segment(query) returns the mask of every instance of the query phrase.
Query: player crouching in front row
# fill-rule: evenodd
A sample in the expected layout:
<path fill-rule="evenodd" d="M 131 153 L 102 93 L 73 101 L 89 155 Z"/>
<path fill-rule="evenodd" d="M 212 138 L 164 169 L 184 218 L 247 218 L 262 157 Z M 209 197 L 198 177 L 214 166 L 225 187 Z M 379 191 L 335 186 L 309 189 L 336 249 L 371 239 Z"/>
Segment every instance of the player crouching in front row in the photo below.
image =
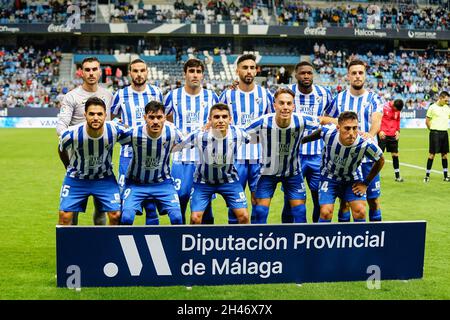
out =
<path fill-rule="evenodd" d="M 60 196 L 59 225 L 72 225 L 73 212 L 84 212 L 90 195 L 94 197 L 101 212 L 107 212 L 110 226 L 119 224 L 120 214 L 120 199 L 119 190 L 112 166 L 112 154 L 115 142 L 120 142 L 126 138 L 123 128 L 112 122 L 105 122 L 106 116 L 106 105 L 100 98 L 92 97 L 85 102 L 85 115 L 86 121 L 78 125 L 73 126 L 65 130 L 60 136 L 59 148 L 61 152 L 67 151 L 69 156 L 64 164 L 67 169 Z"/>
<path fill-rule="evenodd" d="M 209 115 L 209 129 L 206 131 L 198 130 L 191 133 L 179 144 L 175 146 L 174 151 L 180 150 L 183 148 L 197 148 L 199 155 L 199 159 L 195 169 L 193 186 L 190 199 L 191 209 L 191 224 L 201 224 L 203 215 L 214 193 L 222 194 L 228 206 L 234 213 L 239 224 L 245 224 L 249 223 L 249 219 L 246 196 L 239 180 L 238 173 L 234 165 L 238 149 L 242 144 L 250 141 L 249 135 L 241 129 L 230 125 L 231 115 L 228 105 L 221 103 L 217 103 L 211 107 Z"/>
<path fill-rule="evenodd" d="M 337 126 L 325 126 L 302 139 L 303 143 L 315 140 L 321 138 L 324 142 L 323 158 L 321 168 L 321 178 L 319 188 L 319 193 L 320 215 L 319 222 L 331 222 L 333 214 L 336 197 L 338 197 L 345 201 L 349 202 L 352 210 L 353 218 L 355 222 L 364 222 L 366 217 L 366 207 L 365 209 L 367 187 L 375 176 L 379 173 L 384 164 L 383 152 L 372 139 L 364 140 L 358 133 L 358 118 L 356 113 L 351 111 L 345 111 L 339 115 Z M 364 156 L 375 161 L 366 179 L 363 182 L 360 165 Z"/>

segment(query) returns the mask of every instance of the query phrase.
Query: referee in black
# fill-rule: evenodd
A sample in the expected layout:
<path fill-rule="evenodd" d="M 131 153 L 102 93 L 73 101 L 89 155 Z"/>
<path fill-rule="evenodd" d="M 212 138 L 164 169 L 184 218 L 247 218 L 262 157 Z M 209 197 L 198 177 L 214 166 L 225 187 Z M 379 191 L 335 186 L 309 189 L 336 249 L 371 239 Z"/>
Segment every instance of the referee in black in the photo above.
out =
<path fill-rule="evenodd" d="M 441 154 L 442 164 L 443 169 L 444 181 L 449 182 L 450 180 L 448 176 L 448 164 L 447 155 L 449 151 L 448 126 L 450 115 L 449 99 L 450 95 L 447 91 L 442 91 L 439 95 L 438 101 L 430 106 L 426 115 L 426 127 L 430 130 L 429 139 L 429 155 L 426 170 L 426 175 L 423 181 L 428 184 L 430 177 L 430 173 L 436 152 Z"/>

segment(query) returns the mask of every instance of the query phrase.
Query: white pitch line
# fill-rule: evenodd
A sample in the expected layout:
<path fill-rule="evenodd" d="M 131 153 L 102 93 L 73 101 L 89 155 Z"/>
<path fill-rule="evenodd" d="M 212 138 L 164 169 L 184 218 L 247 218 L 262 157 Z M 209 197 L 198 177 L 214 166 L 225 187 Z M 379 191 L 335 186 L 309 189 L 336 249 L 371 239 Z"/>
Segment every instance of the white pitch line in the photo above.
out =
<path fill-rule="evenodd" d="M 426 171 L 426 168 L 418 166 L 405 163 L 398 163 L 402 166 L 418 169 L 424 171 Z M 439 171 L 437 170 L 431 169 L 430 171 L 434 173 L 436 173 L 441 174 L 442 172 L 443 171 Z M 393 163 L 392 162 L 391 160 L 385 160 L 385 162 Z"/>

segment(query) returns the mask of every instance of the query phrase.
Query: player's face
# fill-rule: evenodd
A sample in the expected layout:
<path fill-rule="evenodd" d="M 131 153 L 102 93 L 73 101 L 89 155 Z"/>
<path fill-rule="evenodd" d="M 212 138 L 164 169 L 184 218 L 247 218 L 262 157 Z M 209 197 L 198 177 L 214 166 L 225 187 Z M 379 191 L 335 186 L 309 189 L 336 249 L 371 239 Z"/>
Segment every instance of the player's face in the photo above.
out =
<path fill-rule="evenodd" d="M 135 63 L 130 66 L 130 76 L 132 81 L 135 86 L 141 86 L 145 84 L 147 80 L 148 74 L 148 69 L 146 64 L 145 63 L 137 62 L 139 63 Z"/>
<path fill-rule="evenodd" d="M 209 117 L 209 118 L 211 125 L 212 128 L 216 130 L 224 130 L 228 128 L 230 123 L 231 119 L 229 112 L 226 110 L 220 110 L 214 109 Z"/>
<path fill-rule="evenodd" d="M 276 118 L 283 120 L 290 119 L 294 110 L 295 107 L 292 95 L 291 95 L 287 93 L 280 93 L 275 100 L 274 105 L 276 116 Z"/>
<path fill-rule="evenodd" d="M 204 75 L 201 66 L 197 66 L 199 67 L 188 67 L 186 70 L 185 77 L 186 81 L 186 85 L 192 89 L 196 89 L 200 87 L 203 80 Z"/>
<path fill-rule="evenodd" d="M 340 140 L 341 143 L 346 146 L 352 145 L 355 141 L 357 137 L 358 133 L 358 122 L 355 118 L 354 120 L 349 119 L 344 121 L 340 124 L 339 124 L 335 127 L 339 130 Z"/>
<path fill-rule="evenodd" d="M 305 65 L 306 66 L 300 66 L 297 70 L 295 76 L 297 80 L 300 87 L 308 88 L 312 86 L 313 82 L 313 68 L 309 66 Z"/>
<path fill-rule="evenodd" d="M 101 70 L 100 65 L 97 61 L 94 61 L 90 62 L 85 62 L 82 67 L 82 78 L 84 82 L 90 85 L 94 85 L 94 84 L 98 83 L 99 80 L 101 76 Z"/>
<path fill-rule="evenodd" d="M 257 72 L 256 67 L 256 62 L 250 59 L 249 60 L 245 60 L 239 63 L 237 67 L 237 74 L 240 80 L 241 81 L 246 84 L 249 85 L 253 83 L 255 77 Z"/>
<path fill-rule="evenodd" d="M 94 130 L 98 130 L 99 129 L 103 126 L 106 119 L 106 114 L 105 110 L 102 106 L 98 105 L 91 105 L 85 113 L 85 117 L 87 122 L 88 127 Z"/>
<path fill-rule="evenodd" d="M 446 96 L 442 96 L 439 100 L 440 101 L 440 105 L 448 105 L 449 103 L 449 101 L 450 97 Z"/>
<path fill-rule="evenodd" d="M 162 131 L 164 124 L 166 118 L 164 112 L 160 110 L 159 109 L 156 113 L 154 112 L 148 112 L 147 114 L 143 115 L 147 125 L 147 130 L 151 133 L 159 133 Z"/>
<path fill-rule="evenodd" d="M 364 66 L 360 65 L 352 65 L 348 71 L 348 75 L 347 76 L 349 81 L 352 88 L 356 90 L 361 90 L 363 87 L 365 82 L 366 76 L 366 71 Z"/>

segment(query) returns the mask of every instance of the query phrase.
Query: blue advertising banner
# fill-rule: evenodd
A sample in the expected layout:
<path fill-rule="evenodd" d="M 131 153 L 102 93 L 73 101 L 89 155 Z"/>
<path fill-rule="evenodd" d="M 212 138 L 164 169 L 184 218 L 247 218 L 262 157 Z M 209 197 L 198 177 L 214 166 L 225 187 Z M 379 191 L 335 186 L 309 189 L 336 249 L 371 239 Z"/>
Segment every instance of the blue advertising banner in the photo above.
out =
<path fill-rule="evenodd" d="M 290 283 L 348 281 L 366 281 L 376 269 L 380 279 L 408 279 L 423 278 L 426 221 L 408 222 L 262 225 L 188 226 L 128 226 L 106 227 L 57 226 L 56 230 L 57 258 L 57 287 L 73 286 L 74 281 L 79 283 L 77 287 L 124 286 L 220 285 L 233 284 Z"/>

